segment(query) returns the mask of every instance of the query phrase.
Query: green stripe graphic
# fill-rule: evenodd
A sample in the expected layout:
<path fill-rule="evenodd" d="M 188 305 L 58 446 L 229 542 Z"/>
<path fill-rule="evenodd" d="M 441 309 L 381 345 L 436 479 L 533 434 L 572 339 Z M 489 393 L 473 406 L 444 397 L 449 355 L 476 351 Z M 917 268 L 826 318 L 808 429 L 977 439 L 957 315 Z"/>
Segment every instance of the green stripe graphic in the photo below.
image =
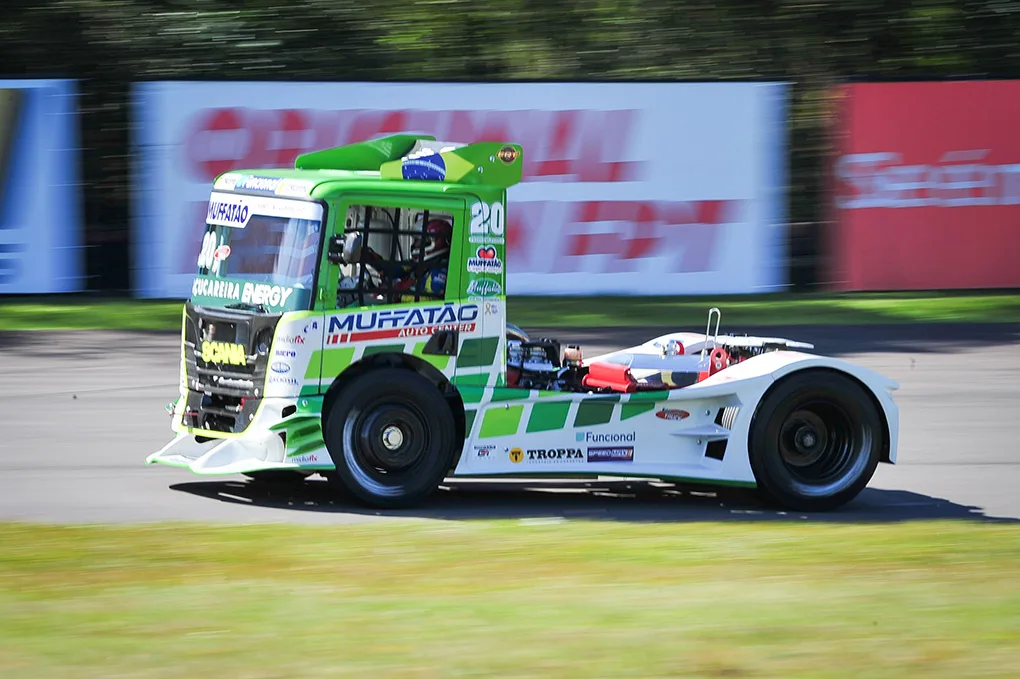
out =
<path fill-rule="evenodd" d="M 484 438 L 513 435 L 517 433 L 522 415 L 524 406 L 518 405 L 516 406 L 488 408 L 484 414 L 479 437 Z"/>
<path fill-rule="evenodd" d="M 529 433 L 564 429 L 571 403 L 567 402 L 540 402 L 533 405 L 526 430 Z"/>

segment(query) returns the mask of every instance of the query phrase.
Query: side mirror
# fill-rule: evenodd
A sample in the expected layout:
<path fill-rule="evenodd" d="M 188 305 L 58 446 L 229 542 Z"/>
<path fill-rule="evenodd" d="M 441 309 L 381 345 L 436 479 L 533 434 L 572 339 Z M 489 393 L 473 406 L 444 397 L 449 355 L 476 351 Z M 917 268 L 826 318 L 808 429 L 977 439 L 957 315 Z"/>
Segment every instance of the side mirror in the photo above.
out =
<path fill-rule="evenodd" d="M 357 262 L 360 259 L 362 239 L 361 234 L 354 233 L 350 233 L 343 237 L 339 236 L 334 236 L 329 239 L 328 246 L 327 257 L 328 261 L 334 264 L 349 264 Z"/>
<path fill-rule="evenodd" d="M 362 234 L 358 233 L 348 233 L 344 239 L 342 246 L 342 258 L 346 264 L 354 263 L 360 261 L 362 246 Z"/>
<path fill-rule="evenodd" d="M 339 264 L 343 263 L 344 257 L 344 242 L 342 237 L 334 236 L 329 239 L 328 243 L 327 258 L 330 263 L 335 264 Z"/>

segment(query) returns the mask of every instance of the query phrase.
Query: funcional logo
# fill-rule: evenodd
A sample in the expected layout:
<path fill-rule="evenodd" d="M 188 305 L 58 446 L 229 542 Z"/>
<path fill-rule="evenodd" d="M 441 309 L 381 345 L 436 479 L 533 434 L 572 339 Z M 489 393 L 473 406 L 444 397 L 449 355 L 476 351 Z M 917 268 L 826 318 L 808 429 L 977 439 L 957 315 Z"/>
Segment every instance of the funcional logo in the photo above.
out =
<path fill-rule="evenodd" d="M 589 431 L 587 432 L 580 432 L 575 435 L 578 442 L 595 443 L 633 443 L 636 439 L 636 432 L 622 433 L 597 433 Z"/>

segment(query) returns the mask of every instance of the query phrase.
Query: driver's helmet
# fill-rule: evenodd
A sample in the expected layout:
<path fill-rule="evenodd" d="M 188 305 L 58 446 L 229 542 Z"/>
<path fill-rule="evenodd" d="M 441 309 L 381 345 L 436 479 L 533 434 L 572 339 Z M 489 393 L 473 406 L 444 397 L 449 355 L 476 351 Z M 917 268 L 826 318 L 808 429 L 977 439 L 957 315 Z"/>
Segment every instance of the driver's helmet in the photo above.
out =
<path fill-rule="evenodd" d="M 424 261 L 435 257 L 448 254 L 450 250 L 452 238 L 452 225 L 444 218 L 431 218 L 425 228 L 424 252 L 421 251 L 421 235 L 415 236 L 412 245 L 412 257 L 416 262 L 420 256 Z M 415 230 L 420 230 L 423 216 L 419 215 L 415 223 Z"/>

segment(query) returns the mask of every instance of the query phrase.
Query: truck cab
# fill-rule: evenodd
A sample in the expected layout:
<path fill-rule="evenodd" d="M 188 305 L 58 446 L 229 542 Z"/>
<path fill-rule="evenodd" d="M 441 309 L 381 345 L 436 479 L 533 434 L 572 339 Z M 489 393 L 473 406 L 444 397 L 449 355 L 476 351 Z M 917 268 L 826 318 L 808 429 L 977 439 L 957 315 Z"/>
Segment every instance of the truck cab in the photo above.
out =
<path fill-rule="evenodd" d="M 467 145 L 438 142 L 429 136 L 395 135 L 298 156 L 293 169 L 232 171 L 219 176 L 212 187 L 192 295 L 184 304 L 180 396 L 170 407 L 176 440 L 149 461 L 177 464 L 201 473 L 309 472 L 336 468 L 323 443 L 322 413 L 352 381 L 377 369 L 406 370 L 428 381 L 451 406 L 451 434 L 463 441 L 470 423 L 463 409 L 461 388 L 505 385 L 506 190 L 521 180 L 522 148 L 517 144 L 490 142 Z M 388 429 L 391 443 L 401 428 Z"/>

